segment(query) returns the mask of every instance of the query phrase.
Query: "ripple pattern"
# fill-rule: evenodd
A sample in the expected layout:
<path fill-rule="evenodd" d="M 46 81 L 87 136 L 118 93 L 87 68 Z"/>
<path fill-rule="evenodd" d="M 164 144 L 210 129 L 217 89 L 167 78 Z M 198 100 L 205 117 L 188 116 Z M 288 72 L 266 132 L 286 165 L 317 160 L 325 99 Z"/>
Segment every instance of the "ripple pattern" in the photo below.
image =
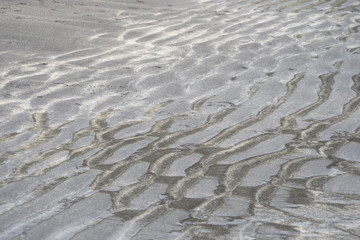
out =
<path fill-rule="evenodd" d="M 79 1 L 58 0 L 54 1 L 9 1 L 1 3 L 0 16 L 0 127 L 0 239 L 218 239 L 360 239 L 360 234 L 360 33 L 360 3 L 355 0 L 198 0 L 173 3 L 159 0 L 115 1 L 111 0 Z"/>

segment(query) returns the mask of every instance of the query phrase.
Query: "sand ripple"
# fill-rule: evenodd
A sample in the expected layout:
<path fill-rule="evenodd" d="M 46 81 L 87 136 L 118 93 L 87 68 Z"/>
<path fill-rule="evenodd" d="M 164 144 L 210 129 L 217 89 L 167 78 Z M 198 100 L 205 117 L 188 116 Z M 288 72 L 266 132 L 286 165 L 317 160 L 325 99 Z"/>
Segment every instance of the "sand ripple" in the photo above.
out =
<path fill-rule="evenodd" d="M 360 72 L 359 2 L 354 0 L 299 0 L 179 1 L 175 4 L 160 0 L 128 1 L 80 1 L 59 0 L 55 1 L 3 1 L 0 11 L 0 239 L 309 239 L 360 239 L 360 233 L 360 125 Z"/>

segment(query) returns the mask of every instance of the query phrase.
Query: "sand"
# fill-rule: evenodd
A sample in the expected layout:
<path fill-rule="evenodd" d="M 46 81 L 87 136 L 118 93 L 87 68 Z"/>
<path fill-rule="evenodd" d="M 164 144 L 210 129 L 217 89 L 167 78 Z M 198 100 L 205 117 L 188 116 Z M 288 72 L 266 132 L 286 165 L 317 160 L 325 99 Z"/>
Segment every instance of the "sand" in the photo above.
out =
<path fill-rule="evenodd" d="M 360 233 L 360 63 L 360 3 L 355 0 L 298 1 L 274 0 L 211 1 L 199 0 L 166 1 L 162 0 L 76 0 L 2 0 L 0 4 L 0 239 L 249 239 L 360 239 Z"/>

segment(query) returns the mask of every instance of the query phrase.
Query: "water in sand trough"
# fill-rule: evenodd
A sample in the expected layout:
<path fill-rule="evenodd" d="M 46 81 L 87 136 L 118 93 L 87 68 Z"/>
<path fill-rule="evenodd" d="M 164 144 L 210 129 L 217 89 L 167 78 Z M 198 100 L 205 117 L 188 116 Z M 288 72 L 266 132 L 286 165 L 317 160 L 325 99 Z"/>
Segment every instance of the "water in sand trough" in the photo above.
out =
<path fill-rule="evenodd" d="M 307 239 L 360 239 L 360 40 L 360 3 L 356 0 L 188 0 L 172 2 L 163 0 L 82 0 L 14 1 L 1 0 L 0 8 L 0 239 Z"/>

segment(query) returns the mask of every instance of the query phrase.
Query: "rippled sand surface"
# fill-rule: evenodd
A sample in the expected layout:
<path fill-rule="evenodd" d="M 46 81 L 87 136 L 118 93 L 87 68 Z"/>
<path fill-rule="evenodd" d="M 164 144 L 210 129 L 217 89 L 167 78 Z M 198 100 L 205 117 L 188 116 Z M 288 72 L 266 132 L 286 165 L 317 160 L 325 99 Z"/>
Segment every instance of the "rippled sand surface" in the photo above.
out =
<path fill-rule="evenodd" d="M 0 8 L 0 239 L 207 239 L 360 239 L 360 107 L 360 3 L 356 0 L 192 0 L 173 1 L 155 0 L 77 0 L 1 0 Z"/>

